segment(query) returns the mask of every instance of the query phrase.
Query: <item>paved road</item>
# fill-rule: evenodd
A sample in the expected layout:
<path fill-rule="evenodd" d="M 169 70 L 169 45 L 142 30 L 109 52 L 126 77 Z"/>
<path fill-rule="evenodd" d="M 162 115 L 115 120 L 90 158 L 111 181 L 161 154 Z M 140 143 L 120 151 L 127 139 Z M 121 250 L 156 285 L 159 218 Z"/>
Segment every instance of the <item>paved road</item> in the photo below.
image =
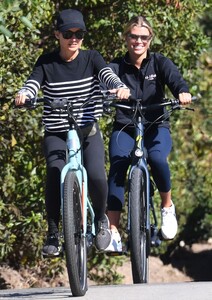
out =
<path fill-rule="evenodd" d="M 212 282 L 184 282 L 186 283 L 148 284 L 125 285 L 107 286 L 91 286 L 84 297 L 75 299 L 92 300 L 161 300 L 212 300 Z M 0 299 L 9 300 L 22 300 L 20 299 L 27 300 L 37 299 L 44 300 L 67 300 L 73 297 L 71 295 L 70 289 L 66 288 L 31 288 L 33 289 L 9 290 L 0 290 Z"/>

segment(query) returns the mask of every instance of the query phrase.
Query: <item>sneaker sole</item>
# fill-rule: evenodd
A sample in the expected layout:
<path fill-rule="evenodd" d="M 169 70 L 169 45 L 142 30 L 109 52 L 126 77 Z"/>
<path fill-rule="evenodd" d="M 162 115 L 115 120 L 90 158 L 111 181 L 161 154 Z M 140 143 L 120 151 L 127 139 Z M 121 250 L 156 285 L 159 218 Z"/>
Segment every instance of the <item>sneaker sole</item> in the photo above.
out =
<path fill-rule="evenodd" d="M 172 240 L 176 237 L 177 233 L 177 230 L 176 232 L 173 236 L 169 237 L 165 234 L 163 232 L 161 228 L 161 234 L 164 240 Z"/>
<path fill-rule="evenodd" d="M 62 249 L 59 248 L 59 251 L 55 253 L 51 253 L 51 254 L 43 252 L 43 250 L 41 253 L 44 258 L 48 258 L 49 256 L 49 258 L 53 257 L 57 257 L 62 255 Z"/>

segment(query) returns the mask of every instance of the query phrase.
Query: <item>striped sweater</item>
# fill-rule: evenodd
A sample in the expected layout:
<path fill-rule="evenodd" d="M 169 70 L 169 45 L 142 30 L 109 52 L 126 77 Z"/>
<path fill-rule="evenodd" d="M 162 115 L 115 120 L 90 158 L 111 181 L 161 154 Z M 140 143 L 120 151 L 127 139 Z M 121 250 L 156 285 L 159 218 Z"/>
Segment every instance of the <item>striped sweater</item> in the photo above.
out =
<path fill-rule="evenodd" d="M 100 81 L 109 89 L 124 87 L 126 87 L 107 65 L 100 53 L 95 50 L 80 50 L 78 55 L 73 61 L 67 62 L 63 61 L 60 56 L 58 51 L 42 55 L 38 59 L 31 74 L 22 88 L 18 93 L 24 93 L 31 97 L 35 97 L 40 89 L 42 89 L 44 98 L 49 100 L 65 98 L 72 102 L 73 114 L 76 119 L 79 126 L 87 125 L 86 123 L 98 120 L 102 113 L 102 104 L 100 96 Z M 68 117 L 67 112 L 56 109 L 52 110 L 50 106 L 44 103 L 43 115 L 42 119 L 46 131 L 53 132 L 63 132 L 69 130 Z M 82 108 L 82 106 L 89 98 L 89 104 Z"/>

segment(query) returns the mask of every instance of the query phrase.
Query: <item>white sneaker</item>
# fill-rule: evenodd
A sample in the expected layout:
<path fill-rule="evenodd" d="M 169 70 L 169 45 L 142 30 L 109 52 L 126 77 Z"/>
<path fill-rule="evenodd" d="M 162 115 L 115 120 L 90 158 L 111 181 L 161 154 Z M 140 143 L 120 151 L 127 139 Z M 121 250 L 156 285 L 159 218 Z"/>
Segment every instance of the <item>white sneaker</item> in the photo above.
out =
<path fill-rule="evenodd" d="M 178 226 L 176 216 L 175 210 L 175 206 L 172 201 L 172 206 L 170 207 L 165 207 L 161 209 L 161 215 L 162 221 L 161 228 L 161 232 L 164 239 L 173 239 L 177 233 Z"/>
<path fill-rule="evenodd" d="M 105 250 L 105 251 L 112 252 L 122 252 L 122 246 L 121 237 L 118 231 L 112 230 L 111 231 L 111 241 L 109 245 Z"/>

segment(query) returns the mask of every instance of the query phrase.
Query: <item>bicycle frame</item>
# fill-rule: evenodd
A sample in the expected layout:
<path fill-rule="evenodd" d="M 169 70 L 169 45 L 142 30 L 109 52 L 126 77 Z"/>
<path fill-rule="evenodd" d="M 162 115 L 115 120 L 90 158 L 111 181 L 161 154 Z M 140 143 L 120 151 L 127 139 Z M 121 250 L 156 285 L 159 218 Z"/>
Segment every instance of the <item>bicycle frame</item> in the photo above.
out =
<path fill-rule="evenodd" d="M 147 203 L 146 204 L 147 212 L 146 229 L 149 235 L 150 231 L 150 177 L 147 164 L 145 155 L 144 142 L 143 135 L 144 137 L 144 125 L 143 125 L 141 116 L 137 116 L 137 123 L 135 131 L 135 141 L 136 143 L 132 153 L 132 164 L 131 164 L 129 173 L 128 178 L 128 182 L 130 182 L 132 173 L 135 168 L 137 167 L 141 169 L 144 172 L 145 176 L 145 191 Z M 128 212 L 128 226 L 127 228 L 129 233 L 130 227 L 130 215 Z M 129 210 L 131 206 L 129 202 L 129 208 Z M 130 201 L 130 196 L 128 196 L 129 201 Z"/>
<path fill-rule="evenodd" d="M 88 197 L 87 178 L 87 173 L 82 163 L 82 154 L 80 140 L 76 129 L 76 125 L 74 123 L 69 131 L 68 130 L 66 143 L 67 145 L 67 160 L 66 164 L 62 170 L 61 175 L 61 202 L 62 210 L 63 212 L 64 188 L 64 182 L 66 175 L 68 171 L 73 170 L 76 174 L 78 178 L 80 187 L 81 197 L 81 201 L 83 216 L 83 236 L 86 237 L 87 231 L 87 225 L 88 209 L 91 216 L 92 226 L 91 231 L 92 235 L 95 235 L 94 216 L 94 211 L 92 207 L 91 203 Z"/>
<path fill-rule="evenodd" d="M 24 107 L 35 108 L 38 102 L 48 103 L 51 108 L 64 110 L 66 107 L 68 111 L 68 118 L 70 127 L 66 139 L 66 160 L 65 165 L 61 171 L 60 182 L 61 194 L 60 192 L 61 202 L 62 228 L 64 249 L 63 249 L 66 255 L 66 263 L 70 286 L 73 296 L 83 296 L 87 290 L 87 255 L 88 249 L 93 245 L 93 236 L 95 236 L 94 211 L 88 197 L 88 189 L 87 184 L 88 182 L 86 170 L 83 165 L 83 157 L 80 136 L 77 134 L 79 129 L 72 115 L 71 106 L 68 107 L 67 103 L 67 99 L 55 99 L 54 103 L 44 98 L 35 98 L 27 100 Z M 88 211 L 89 213 L 89 224 L 87 223 L 88 219 Z"/>

